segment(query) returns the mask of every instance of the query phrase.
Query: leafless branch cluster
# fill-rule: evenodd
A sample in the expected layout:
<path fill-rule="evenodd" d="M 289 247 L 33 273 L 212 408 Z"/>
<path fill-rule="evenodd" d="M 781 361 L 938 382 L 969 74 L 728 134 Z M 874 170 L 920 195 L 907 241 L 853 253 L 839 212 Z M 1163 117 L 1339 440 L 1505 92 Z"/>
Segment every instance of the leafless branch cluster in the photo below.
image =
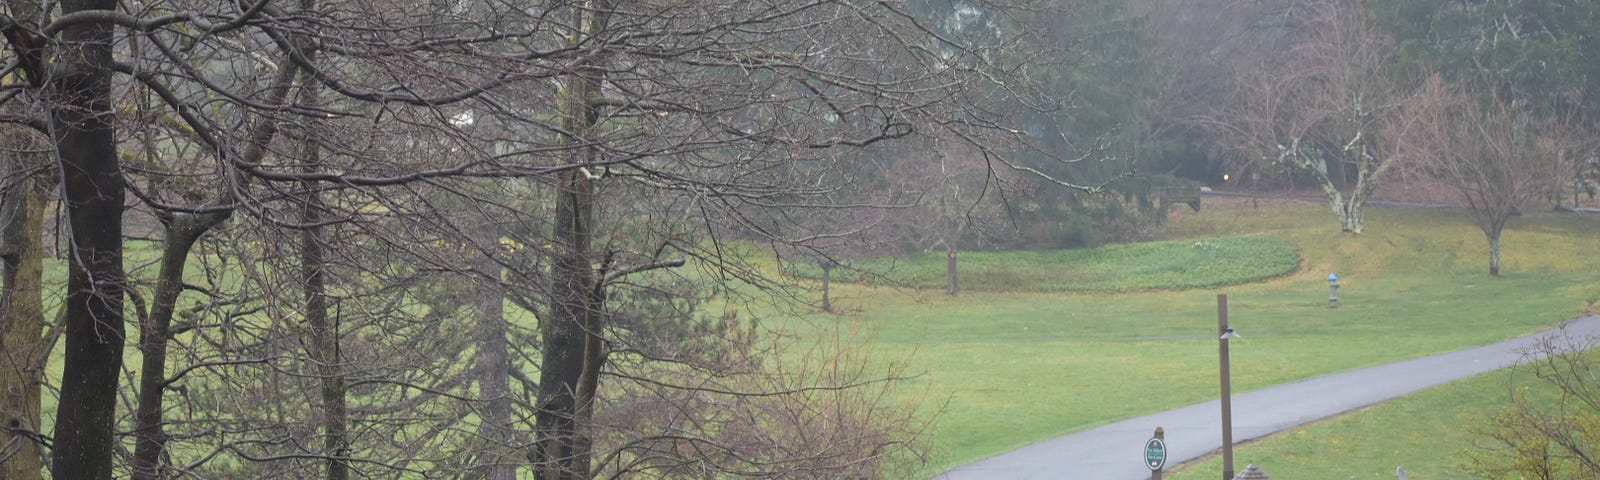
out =
<path fill-rule="evenodd" d="M 1392 152 L 1394 139 L 1382 129 L 1386 118 L 1410 95 L 1406 87 L 1384 75 L 1380 68 L 1392 49 L 1387 38 L 1372 24 L 1360 2 L 1337 0 L 1273 2 L 1244 16 L 1258 22 L 1235 29 L 1232 37 L 1212 51 L 1222 60 L 1224 84 L 1209 101 L 1190 103 L 1177 109 L 1182 121 L 1206 131 L 1223 150 L 1233 152 L 1252 170 L 1265 170 L 1273 164 L 1286 165 L 1309 174 L 1327 196 L 1345 232 L 1360 233 L 1363 228 L 1362 206 L 1396 162 Z"/>
<path fill-rule="evenodd" d="M 1595 478 L 1600 475 L 1600 462 L 1595 461 L 1594 439 L 1600 434 L 1600 418 L 1595 415 L 1600 409 L 1600 385 L 1594 384 L 1595 368 L 1593 349 L 1597 339 L 1560 330 L 1546 336 L 1526 353 L 1525 358 L 1516 368 L 1510 386 L 1510 405 L 1474 431 L 1477 449 L 1469 454 L 1463 465 L 1465 470 L 1482 478 L 1503 478 L 1512 476 L 1538 479 Z"/>
<path fill-rule="evenodd" d="M 996 179 L 1008 149 L 1027 148 L 995 103 L 1046 105 L 1021 75 L 1030 55 L 1019 47 L 1030 5 L 992 5 L 984 29 L 949 29 L 911 3 L 860 1 L 623 1 L 552 2 L 336 0 L 19 1 L 0 13 L 0 118 L 12 132 L 53 144 L 49 163 L 7 158 L 8 193 L 31 181 L 56 182 L 69 279 L 59 332 L 65 339 L 65 372 L 50 450 L 55 478 L 287 477 L 436 476 L 504 479 L 531 470 L 538 478 L 873 475 L 914 434 L 890 408 L 882 382 L 903 375 L 863 370 L 863 358 L 822 353 L 794 363 L 752 320 L 725 320 L 717 311 L 782 298 L 784 285 L 745 259 L 745 241 L 807 249 L 864 227 L 847 222 L 817 231 L 816 213 L 890 207 L 897 201 L 861 176 L 877 167 L 872 150 L 892 141 L 924 135 L 961 143 L 984 160 L 983 176 Z M 44 341 L 43 314 L 21 320 L 27 338 Z M 20 222 L 4 231 L 42 240 L 43 224 Z M 141 350 L 139 368 L 121 365 L 125 344 Z"/>
<path fill-rule="evenodd" d="M 1500 237 L 1508 222 L 1532 201 L 1544 197 L 1563 180 L 1573 158 L 1588 158 L 1594 154 L 1593 142 L 1586 136 L 1575 111 L 1556 117 L 1540 116 L 1515 101 L 1491 92 L 1486 99 L 1434 75 L 1425 81 L 1415 98 L 1396 115 L 1390 128 L 1400 140 L 1396 154 L 1411 166 L 1431 177 L 1441 179 L 1468 204 L 1478 227 L 1485 233 L 1489 243 L 1489 275 L 1498 277 L 1500 270 Z"/>

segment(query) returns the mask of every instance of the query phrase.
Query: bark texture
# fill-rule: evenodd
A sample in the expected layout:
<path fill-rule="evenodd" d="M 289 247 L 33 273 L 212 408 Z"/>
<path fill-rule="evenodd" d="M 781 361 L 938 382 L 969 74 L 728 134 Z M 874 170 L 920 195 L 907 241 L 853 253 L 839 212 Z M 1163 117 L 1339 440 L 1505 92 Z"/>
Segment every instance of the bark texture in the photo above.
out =
<path fill-rule="evenodd" d="M 504 314 L 504 298 L 497 285 L 489 285 L 480 289 L 474 301 L 474 313 L 477 317 L 476 330 L 476 366 L 479 398 L 484 402 L 478 413 L 481 420 L 477 435 L 486 446 L 479 455 L 476 477 L 485 480 L 516 480 L 515 456 L 509 455 L 517 443 L 513 422 L 513 407 L 511 385 L 511 365 Z M 480 276 L 497 281 L 501 278 L 502 267 L 491 258 L 484 257 L 476 268 Z"/>
<path fill-rule="evenodd" d="M 172 337 L 171 326 L 178 298 L 183 290 L 183 273 L 191 250 L 198 238 L 230 216 L 226 211 L 201 215 L 184 215 L 167 221 L 157 282 L 150 313 L 141 326 L 139 348 L 142 354 L 138 402 L 135 412 L 136 427 L 134 434 L 136 441 L 133 468 L 133 479 L 142 480 L 165 478 L 169 475 L 162 460 L 168 438 L 164 431 L 164 395 L 167 385 L 165 370 L 169 343 Z"/>
<path fill-rule="evenodd" d="M 601 278 L 594 266 L 593 238 L 596 180 L 584 165 L 594 165 L 598 151 L 591 147 L 575 149 L 570 162 L 574 166 L 558 174 L 553 237 L 559 245 L 553 267 L 547 318 L 541 319 L 540 330 L 544 341 L 536 418 L 535 473 L 538 480 L 576 480 L 589 478 L 591 441 L 584 425 L 592 416 L 592 404 L 604 358 Z M 580 67 L 561 97 L 562 120 L 572 144 L 586 143 L 599 121 L 599 106 L 594 103 L 601 96 L 601 68 Z M 574 14 L 581 35 L 606 29 L 608 2 L 597 2 L 594 11 L 577 10 Z M 590 58 L 590 62 L 603 62 L 604 58 Z"/>
<path fill-rule="evenodd" d="M 28 480 L 41 478 L 44 461 L 40 446 L 42 373 L 44 366 L 45 339 L 43 335 L 44 317 L 42 301 L 43 218 L 46 200 L 44 180 L 28 173 L 44 165 L 45 159 L 43 153 L 29 152 L 25 137 L 6 137 L 5 144 L 19 152 L 4 163 L 5 177 L 13 182 L 0 199 L 0 258 L 3 262 L 4 282 L 0 291 L 0 417 L 6 433 L 0 441 L 0 479 Z"/>
<path fill-rule="evenodd" d="M 51 122 L 59 155 L 70 242 L 68 287 L 65 305 L 64 367 L 52 456 L 54 478 L 89 480 L 110 479 L 113 473 L 115 412 L 124 341 L 123 307 L 125 284 L 122 263 L 122 220 L 124 189 L 115 143 L 111 99 L 113 25 L 84 22 L 70 25 L 60 35 L 61 49 L 51 82 L 51 94 L 58 97 Z M 60 3 L 63 15 L 96 10 L 115 10 L 115 0 L 67 0 Z"/>

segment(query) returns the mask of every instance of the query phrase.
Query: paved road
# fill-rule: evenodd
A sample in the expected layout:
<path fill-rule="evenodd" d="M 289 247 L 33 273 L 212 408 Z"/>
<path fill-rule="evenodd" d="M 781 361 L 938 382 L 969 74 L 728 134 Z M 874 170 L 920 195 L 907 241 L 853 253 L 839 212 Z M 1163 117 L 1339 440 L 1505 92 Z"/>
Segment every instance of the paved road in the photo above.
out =
<path fill-rule="evenodd" d="M 951 470 L 939 476 L 937 480 L 1015 480 L 1042 479 L 1145 480 L 1151 473 L 1142 463 L 1143 446 L 1158 425 L 1165 429 L 1169 467 L 1221 449 L 1219 400 L 1119 422 L 1043 442 Z M 1236 444 L 1399 397 L 1409 393 L 1513 365 L 1544 334 L 1477 348 L 1327 376 L 1235 396 L 1233 402 L 1234 439 Z M 1565 331 L 1577 336 L 1600 335 L 1600 316 L 1566 322 Z M 1243 470 L 1243 461 L 1238 461 L 1235 469 Z"/>

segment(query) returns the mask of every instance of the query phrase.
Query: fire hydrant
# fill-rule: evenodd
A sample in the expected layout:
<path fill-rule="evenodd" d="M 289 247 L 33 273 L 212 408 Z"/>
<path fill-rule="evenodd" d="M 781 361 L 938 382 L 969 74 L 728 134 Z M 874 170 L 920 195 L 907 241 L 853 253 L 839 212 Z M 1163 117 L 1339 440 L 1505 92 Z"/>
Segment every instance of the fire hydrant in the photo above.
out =
<path fill-rule="evenodd" d="M 1339 302 L 1337 293 L 1340 286 L 1339 280 L 1337 274 L 1330 274 L 1327 278 L 1330 289 L 1328 300 L 1329 300 L 1329 308 L 1337 308 Z"/>

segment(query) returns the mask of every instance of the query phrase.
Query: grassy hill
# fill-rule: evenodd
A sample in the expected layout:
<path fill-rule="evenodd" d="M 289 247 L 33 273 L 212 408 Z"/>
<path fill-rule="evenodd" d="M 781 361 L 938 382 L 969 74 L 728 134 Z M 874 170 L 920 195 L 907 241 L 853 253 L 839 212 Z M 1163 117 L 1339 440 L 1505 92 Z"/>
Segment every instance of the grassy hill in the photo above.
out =
<path fill-rule="evenodd" d="M 964 290 L 996 292 L 1043 292 L 1120 293 L 1159 290 L 1177 290 L 1235 285 L 1264 280 L 1291 273 L 1297 268 L 1299 259 L 1293 247 L 1286 242 L 1272 238 L 1226 237 L 1107 245 L 1096 249 L 1035 252 L 968 252 L 960 254 L 961 283 Z M 940 289 L 946 286 L 947 259 L 944 251 L 901 258 L 878 258 L 851 264 L 834 272 L 835 281 L 851 283 L 880 283 L 926 289 Z M 793 266 L 793 273 L 805 278 L 821 279 L 821 269 L 812 263 Z"/>
<path fill-rule="evenodd" d="M 1600 293 L 1600 255 L 1594 255 L 1600 220 L 1576 215 L 1537 212 L 1515 219 L 1505 235 L 1504 278 L 1488 278 L 1485 241 L 1464 211 L 1445 209 L 1375 209 L 1370 214 L 1367 235 L 1342 235 L 1324 204 L 1289 200 L 1262 201 L 1260 208 L 1227 199 L 1209 202 L 1203 212 L 1176 217 L 1167 227 L 1165 240 L 1267 238 L 1291 245 L 1302 260 L 1294 272 L 1235 286 L 1114 293 L 1064 293 L 1056 289 L 984 289 L 965 282 L 962 296 L 951 298 L 939 291 L 835 285 L 836 303 L 853 314 L 809 318 L 810 323 L 857 322 L 873 333 L 876 353 L 888 359 L 910 359 L 911 371 L 925 372 L 905 386 L 905 398 L 936 421 L 927 439 L 931 449 L 924 475 L 1062 434 L 1211 399 L 1216 395 L 1216 295 L 1230 295 L 1232 325 L 1245 337 L 1233 345 L 1233 373 L 1236 392 L 1504 340 L 1549 327 L 1577 315 L 1583 303 Z M 1046 276 L 1047 262 L 1007 261 L 1015 276 Z M 1340 309 L 1328 309 L 1326 277 L 1333 272 L 1343 278 Z M 963 263 L 963 275 L 976 276 L 979 262 Z"/>

